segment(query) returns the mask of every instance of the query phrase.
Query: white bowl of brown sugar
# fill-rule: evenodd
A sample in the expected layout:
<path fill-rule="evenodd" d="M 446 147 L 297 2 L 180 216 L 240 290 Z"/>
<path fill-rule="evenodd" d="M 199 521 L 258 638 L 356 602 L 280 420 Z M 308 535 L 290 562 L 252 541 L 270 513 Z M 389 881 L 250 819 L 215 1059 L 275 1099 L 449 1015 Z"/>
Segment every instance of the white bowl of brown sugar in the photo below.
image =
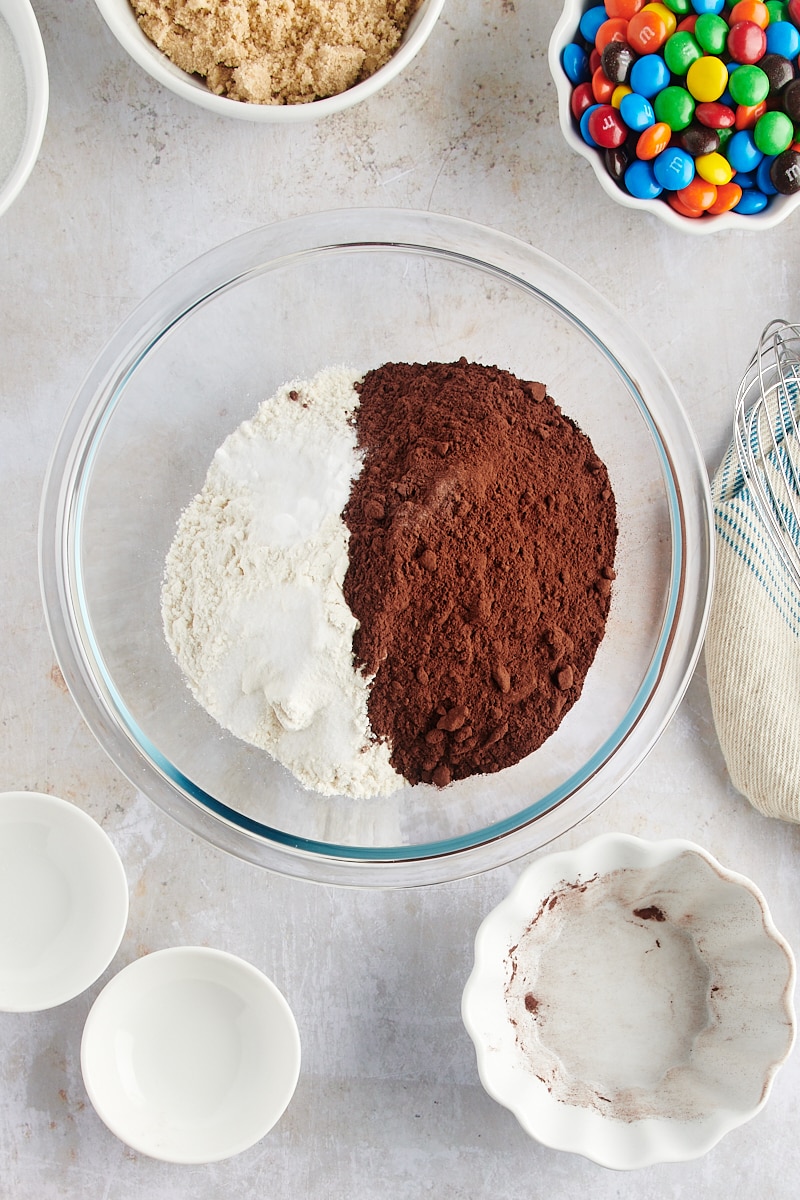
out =
<path fill-rule="evenodd" d="M 254 15 L 246 0 L 231 0 L 199 6 L 179 0 L 95 0 L 107 26 L 135 62 L 161 84 L 188 101 L 221 115 L 261 122 L 289 123 L 313 120 L 344 110 L 374 95 L 406 68 L 424 45 L 438 19 L 445 0 L 292 0 L 291 4 L 267 0 Z"/>

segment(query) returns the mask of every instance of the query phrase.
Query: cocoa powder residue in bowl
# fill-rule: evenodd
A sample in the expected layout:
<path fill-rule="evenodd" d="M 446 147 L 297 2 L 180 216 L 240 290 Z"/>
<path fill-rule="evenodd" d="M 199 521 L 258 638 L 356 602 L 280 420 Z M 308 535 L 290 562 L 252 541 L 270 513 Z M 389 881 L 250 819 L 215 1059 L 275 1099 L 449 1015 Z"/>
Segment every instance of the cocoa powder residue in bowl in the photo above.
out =
<path fill-rule="evenodd" d="M 606 468 L 575 423 L 563 415 L 542 384 L 522 381 L 506 371 L 461 360 L 452 364 L 388 363 L 364 376 L 355 422 L 364 464 L 343 515 L 350 532 L 349 566 L 344 583 L 345 598 L 360 624 L 353 643 L 357 667 L 373 677 L 368 712 L 375 736 L 389 740 L 394 768 L 410 781 L 439 784 L 508 767 L 537 749 L 555 730 L 578 697 L 604 631 L 610 602 L 617 531 L 615 501 Z"/>

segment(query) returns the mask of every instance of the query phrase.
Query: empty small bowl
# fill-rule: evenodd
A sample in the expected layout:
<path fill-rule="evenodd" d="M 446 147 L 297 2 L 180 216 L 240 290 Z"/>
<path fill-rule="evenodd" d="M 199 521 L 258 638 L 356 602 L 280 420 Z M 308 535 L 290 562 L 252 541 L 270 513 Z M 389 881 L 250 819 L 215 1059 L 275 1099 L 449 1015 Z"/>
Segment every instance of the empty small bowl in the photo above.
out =
<path fill-rule="evenodd" d="M 284 124 L 315 120 L 344 110 L 370 97 L 383 88 L 411 63 L 429 37 L 440 15 L 445 0 L 421 0 L 395 52 L 387 62 L 367 78 L 343 92 L 307 103 L 285 104 L 262 104 L 245 102 L 212 92 L 202 77 L 190 74 L 178 67 L 148 38 L 139 25 L 130 0 L 95 0 L 98 8 L 111 31 L 132 59 L 158 82 L 184 99 L 219 115 L 266 123 Z"/>
<path fill-rule="evenodd" d="M 463 993 L 462 1016 L 476 1049 L 480 1079 L 488 1093 L 513 1112 L 526 1132 L 545 1145 L 583 1155 L 607 1167 L 620 1169 L 694 1158 L 708 1151 L 723 1135 L 753 1117 L 766 1102 L 774 1075 L 793 1047 L 795 1025 L 793 998 L 795 970 L 792 952 L 774 926 L 764 898 L 749 880 L 723 867 L 703 849 L 684 840 L 652 842 L 613 833 L 595 839 L 578 849 L 541 857 L 525 870 L 507 898 L 485 918 L 476 935 L 474 968 Z"/>
<path fill-rule="evenodd" d="M 602 151 L 588 144 L 581 135 L 570 108 L 573 87 L 562 65 L 563 52 L 568 45 L 579 40 L 579 23 L 585 11 L 595 5 L 593 0 L 565 0 L 564 6 L 550 39 L 548 55 L 550 71 L 556 86 L 560 127 L 567 145 L 591 164 L 600 185 L 606 195 L 624 207 L 650 213 L 673 228 L 697 235 L 732 230 L 756 232 L 774 227 L 792 214 L 800 204 L 800 192 L 790 195 L 772 195 L 766 208 L 749 215 L 732 211 L 718 215 L 695 218 L 684 216 L 673 210 L 663 197 L 650 200 L 637 198 L 618 185 L 607 171 Z"/>
<path fill-rule="evenodd" d="M 91 1009 L 83 1031 L 81 1065 L 85 1086 L 95 1110 L 111 1131 L 133 1149 L 154 1158 L 177 1163 L 207 1163 L 227 1158 L 252 1146 L 272 1128 L 288 1106 L 299 1078 L 300 1038 L 292 1012 L 276 985 L 249 963 L 227 952 L 203 947 L 177 947 L 158 951 L 130 963 L 105 986 Z"/>
<path fill-rule="evenodd" d="M 21 192 L 33 169 L 39 153 L 46 125 L 49 99 L 48 71 L 43 43 L 34 12 L 28 0 L 0 0 L 0 112 L 2 119 L 0 138 L 0 214 L 6 211 Z"/>
<path fill-rule="evenodd" d="M 74 998 L 95 982 L 112 960 L 122 940 L 128 917 L 128 887 L 120 857 L 105 832 L 91 817 L 69 802 L 50 795 L 31 792 L 0 793 L 0 1011 L 28 1012 L 51 1008 Z"/>

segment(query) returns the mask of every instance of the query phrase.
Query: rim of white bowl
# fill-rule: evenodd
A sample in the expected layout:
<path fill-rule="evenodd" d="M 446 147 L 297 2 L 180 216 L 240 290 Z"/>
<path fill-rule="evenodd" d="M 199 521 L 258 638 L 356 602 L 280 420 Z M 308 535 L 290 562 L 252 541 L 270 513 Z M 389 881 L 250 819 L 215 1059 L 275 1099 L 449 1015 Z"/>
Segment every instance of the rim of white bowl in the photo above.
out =
<path fill-rule="evenodd" d="M 586 282 L 546 254 L 513 237 L 460 218 L 412 210 L 344 209 L 295 218 L 251 231 L 211 250 L 173 275 L 134 310 L 94 362 L 65 419 L 46 475 L 40 517 L 39 561 L 45 615 L 57 660 L 78 708 L 103 747 L 129 780 L 191 831 L 239 857 L 279 872 L 319 882 L 381 887 L 411 887 L 461 878 L 517 859 L 567 831 L 606 800 L 627 779 L 657 741 L 680 702 L 699 658 L 710 606 L 714 560 L 711 496 L 706 469 L 692 428 L 665 373 L 624 318 Z M 359 253 L 371 249 L 433 255 L 478 268 L 520 288 L 576 327 L 614 368 L 649 429 L 661 461 L 672 533 L 671 573 L 663 624 L 646 676 L 617 730 L 583 767 L 552 792 L 503 821 L 454 837 L 413 845 L 347 846 L 306 838 L 262 824 L 225 806 L 178 771 L 142 733 L 108 675 L 85 613 L 79 568 L 81 515 L 86 479 L 97 443 L 130 373 L 163 333 L 211 295 L 258 271 L 334 251 Z"/>
<path fill-rule="evenodd" d="M 552 33 L 548 48 L 548 65 L 557 90 L 559 123 L 564 138 L 570 148 L 590 164 L 600 185 L 608 197 L 623 207 L 650 214 L 675 229 L 690 235 L 698 236 L 731 231 L 754 233 L 775 227 L 789 217 L 800 204 L 800 192 L 790 196 L 777 195 L 771 198 L 771 203 L 759 213 L 747 215 L 731 211 L 712 218 L 686 219 L 661 200 L 645 200 L 632 196 L 617 185 L 606 170 L 600 153 L 586 143 L 576 130 L 570 108 L 572 86 L 562 66 L 561 58 L 564 48 L 576 39 L 581 14 L 592 5 L 592 0 L 565 0 L 564 7 Z"/>
<path fill-rule="evenodd" d="M 251 104 L 213 93 L 202 79 L 191 75 L 175 65 L 146 35 L 139 26 L 129 0 L 95 0 L 96 5 L 112 34 L 135 62 L 155 80 L 183 99 L 219 115 L 263 123 L 289 124 L 316 120 L 345 110 L 369 98 L 395 78 L 416 56 L 429 37 L 441 14 L 445 0 L 423 0 L 414 14 L 398 48 L 388 62 L 365 80 L 339 94 L 303 104 L 283 105 Z"/>
<path fill-rule="evenodd" d="M 38 981 L 26 985 L 23 971 L 16 970 L 16 984 L 9 990 L 0 987 L 0 1012 L 39 1012 L 61 1005 L 81 994 L 101 976 L 116 955 L 127 927 L 129 911 L 129 897 L 127 876 L 118 851 L 102 826 L 77 805 L 53 794 L 33 791 L 0 792 L 0 812 L 11 812 L 17 819 L 35 823 L 51 831 L 68 826 L 79 840 L 89 867 L 80 878 L 81 886 L 89 885 L 94 888 L 93 903 L 103 911 L 103 932 L 90 943 L 85 928 L 81 932 L 82 969 L 69 980 L 55 976 L 42 980 L 40 958 L 36 963 Z"/>
<path fill-rule="evenodd" d="M 301 1061 L 301 1043 L 297 1023 L 288 1001 L 273 980 L 251 963 L 230 952 L 207 946 L 177 946 L 160 949 L 134 960 L 120 970 L 105 986 L 95 1000 L 84 1024 L 80 1053 L 81 1071 L 88 1096 L 95 1110 L 111 1132 L 132 1149 L 158 1160 L 187 1165 L 217 1162 L 243 1152 L 265 1137 L 281 1118 L 290 1104 L 299 1080 Z M 273 1088 L 270 1103 L 264 1105 L 257 1127 L 217 1145 L 213 1151 L 208 1151 L 208 1136 L 204 1128 L 199 1129 L 194 1150 L 169 1141 L 169 1114 L 154 1114 L 149 1136 L 141 1127 L 141 1113 L 138 1128 L 130 1125 L 110 1094 L 107 1085 L 109 1055 L 103 1052 L 103 1039 L 114 1026 L 120 1004 L 144 992 L 150 984 L 177 978 L 189 983 L 211 977 L 221 972 L 228 983 L 257 988 L 265 997 L 279 1023 L 288 1059 L 286 1073 Z M 185 1133 L 185 1119 L 180 1125 Z"/>
<path fill-rule="evenodd" d="M 786 938 L 778 931 L 763 893 L 750 878 L 720 863 L 707 849 L 685 838 L 652 840 L 625 833 L 611 832 L 599 835 L 574 848 L 542 854 L 525 867 L 503 899 L 483 918 L 475 934 L 473 967 L 462 991 L 461 1019 L 473 1043 L 481 1085 L 494 1100 L 510 1110 L 530 1137 L 552 1149 L 578 1154 L 612 1170 L 638 1169 L 666 1162 L 690 1161 L 704 1155 L 726 1135 L 755 1117 L 767 1103 L 776 1075 L 792 1053 L 797 1034 L 794 992 L 797 975 L 796 959 Z M 782 950 L 787 964 L 786 980 L 779 999 L 786 1017 L 788 1036 L 784 1053 L 765 1067 L 763 1089 L 758 1102 L 747 1111 L 719 1110 L 702 1120 L 683 1121 L 646 1118 L 628 1123 L 631 1136 L 638 1125 L 645 1133 L 636 1146 L 632 1135 L 623 1153 L 605 1143 L 601 1151 L 578 1145 L 568 1130 L 562 1137 L 545 1134 L 537 1125 L 536 1117 L 502 1089 L 495 1086 L 492 1064 L 496 1063 L 497 1039 L 487 1031 L 480 1009 L 487 990 L 496 991 L 503 960 L 537 904 L 562 882 L 609 872 L 624 866 L 642 870 L 664 864 L 687 852 L 704 860 L 720 878 L 751 893 L 760 908 L 764 934 Z M 532 905 L 525 899 L 529 891 L 535 898 Z"/>
<path fill-rule="evenodd" d="M 49 78 L 43 40 L 30 0 L 0 0 L 0 14 L 6 22 L 16 43 L 22 62 L 26 81 L 27 99 L 26 131 L 18 157 L 5 183 L 0 189 L 0 215 L 6 211 L 17 198 L 28 180 L 39 155 L 46 126 L 49 104 Z"/>

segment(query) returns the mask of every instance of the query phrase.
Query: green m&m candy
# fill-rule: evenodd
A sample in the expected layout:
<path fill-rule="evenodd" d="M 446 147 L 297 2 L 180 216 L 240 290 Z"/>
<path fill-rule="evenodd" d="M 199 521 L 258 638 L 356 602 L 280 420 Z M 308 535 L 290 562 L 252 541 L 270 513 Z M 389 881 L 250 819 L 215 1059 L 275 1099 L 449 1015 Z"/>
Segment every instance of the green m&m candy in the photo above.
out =
<path fill-rule="evenodd" d="M 720 55 L 725 51 L 729 29 L 728 23 L 720 16 L 714 13 L 707 12 L 699 15 L 695 24 L 694 35 L 698 43 L 707 54 Z"/>
<path fill-rule="evenodd" d="M 754 141 L 758 149 L 764 154 L 770 156 L 779 155 L 792 144 L 794 133 L 794 126 L 789 117 L 783 112 L 777 110 L 764 113 L 756 122 L 753 132 Z"/>
<path fill-rule="evenodd" d="M 674 131 L 684 130 L 690 123 L 694 115 L 695 105 L 695 100 L 685 88 L 675 85 L 671 85 L 662 89 L 654 98 L 652 102 L 657 121 L 666 124 Z"/>
<path fill-rule="evenodd" d="M 769 93 L 769 79 L 765 72 L 756 65 L 745 64 L 732 71 L 729 78 L 728 85 L 731 96 L 737 105 L 754 106 L 766 99 Z"/>

